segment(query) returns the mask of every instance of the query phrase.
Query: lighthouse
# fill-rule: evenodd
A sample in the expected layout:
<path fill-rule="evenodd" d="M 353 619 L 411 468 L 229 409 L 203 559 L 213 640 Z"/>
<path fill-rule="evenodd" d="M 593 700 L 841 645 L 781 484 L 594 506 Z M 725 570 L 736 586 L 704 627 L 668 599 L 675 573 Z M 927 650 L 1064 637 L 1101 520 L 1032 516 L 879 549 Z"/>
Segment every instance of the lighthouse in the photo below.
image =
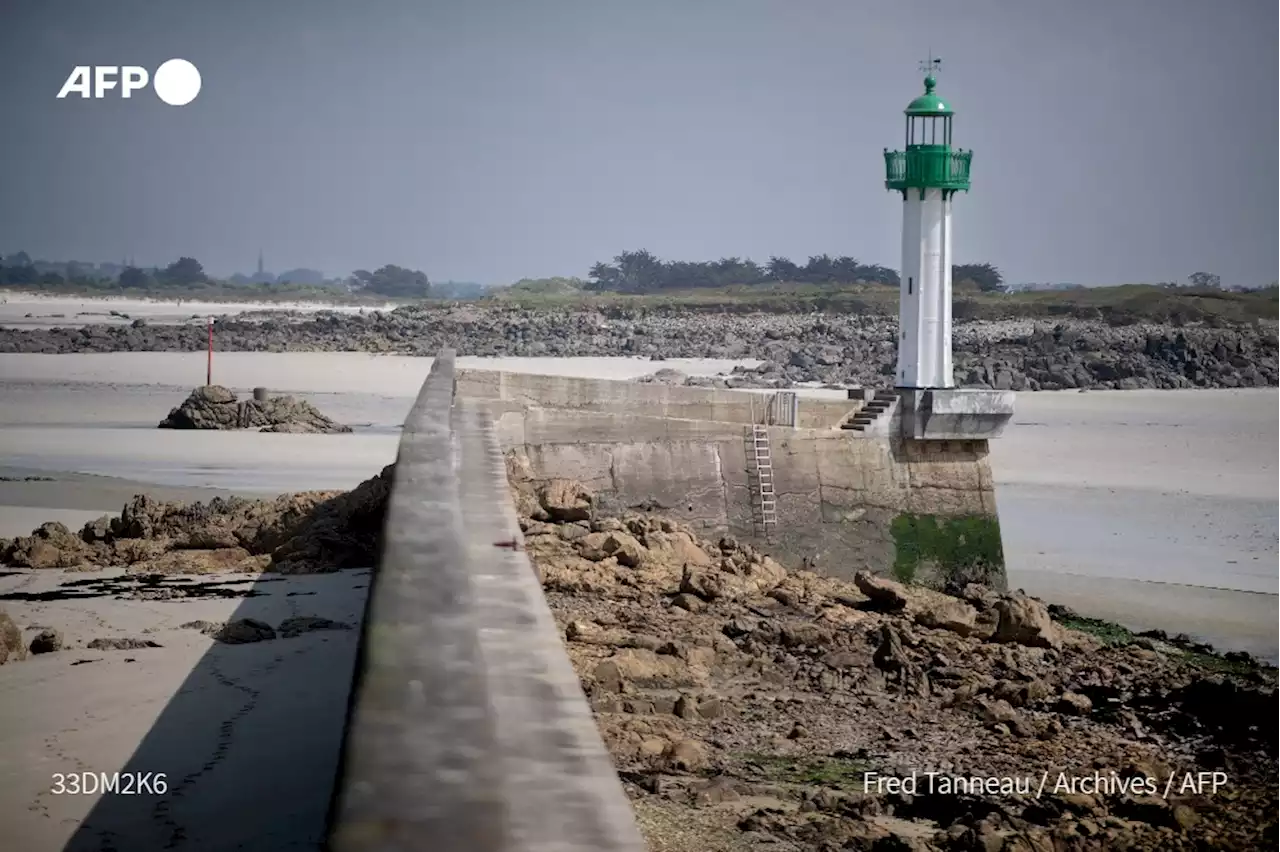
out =
<path fill-rule="evenodd" d="M 925 74 L 924 91 L 905 107 L 905 151 L 885 150 L 886 188 L 903 194 L 902 253 L 899 324 L 895 384 L 898 389 L 945 389 L 953 387 L 951 323 L 952 281 L 952 200 L 957 191 L 969 191 L 972 152 L 952 147 L 953 106 L 935 91 L 941 60 L 931 59 L 921 65 Z"/>
<path fill-rule="evenodd" d="M 936 90 L 940 60 L 932 58 L 923 63 L 924 91 L 906 106 L 904 150 L 885 150 L 886 189 L 902 193 L 902 256 L 897 354 L 891 418 L 903 440 L 931 445 L 934 451 L 943 451 L 948 442 L 960 441 L 973 446 L 1000 435 L 1014 412 L 1014 394 L 1010 391 L 954 387 L 952 357 L 952 202 L 957 192 L 969 190 L 972 151 L 952 147 L 954 109 Z"/>

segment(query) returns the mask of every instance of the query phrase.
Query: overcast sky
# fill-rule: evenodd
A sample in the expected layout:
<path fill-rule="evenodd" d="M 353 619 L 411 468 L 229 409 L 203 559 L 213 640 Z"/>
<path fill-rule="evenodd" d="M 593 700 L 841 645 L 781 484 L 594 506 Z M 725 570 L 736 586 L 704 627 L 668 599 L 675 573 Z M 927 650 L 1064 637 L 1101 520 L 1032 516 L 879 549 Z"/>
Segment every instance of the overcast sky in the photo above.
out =
<path fill-rule="evenodd" d="M 1065 281 L 1094 284 L 1183 279 L 1198 269 L 1220 273 L 1227 284 L 1269 283 L 1277 268 L 1277 3 L 1273 0 L 1077 0 L 1073 2 L 806 0 L 199 0 L 0 0 L 0 254 L 22 249 L 43 259 L 135 260 L 149 266 L 190 254 L 216 274 L 253 270 L 260 247 L 271 271 L 306 265 L 334 274 L 391 263 L 423 269 L 431 278 L 506 283 L 525 276 L 576 275 L 626 249 L 645 248 L 671 260 L 843 254 L 898 267 L 901 201 L 884 189 L 883 148 L 901 146 L 904 105 L 921 90 L 917 64 L 931 49 L 944 60 L 939 89 L 956 107 L 955 143 L 975 151 L 972 193 L 957 197 L 953 223 L 957 262 L 991 261 L 1012 281 Z M 54 97 L 76 64 L 137 64 L 152 69 L 173 56 L 194 61 L 205 80 L 200 96 L 187 107 L 166 107 L 149 89 L 130 100 Z"/>

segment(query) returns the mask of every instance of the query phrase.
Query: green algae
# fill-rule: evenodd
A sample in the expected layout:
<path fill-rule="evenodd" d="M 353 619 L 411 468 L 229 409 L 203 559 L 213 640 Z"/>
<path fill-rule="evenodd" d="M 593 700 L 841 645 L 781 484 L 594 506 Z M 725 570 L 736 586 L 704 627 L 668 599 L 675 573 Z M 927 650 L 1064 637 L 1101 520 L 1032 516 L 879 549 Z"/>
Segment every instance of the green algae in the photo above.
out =
<path fill-rule="evenodd" d="M 967 582 L 979 582 L 999 588 L 1005 585 L 1003 551 L 998 519 L 992 516 L 978 515 L 948 517 L 926 514 L 903 513 L 894 518 L 889 528 L 897 549 L 892 573 L 902 582 L 922 582 L 932 585 L 962 585 Z"/>

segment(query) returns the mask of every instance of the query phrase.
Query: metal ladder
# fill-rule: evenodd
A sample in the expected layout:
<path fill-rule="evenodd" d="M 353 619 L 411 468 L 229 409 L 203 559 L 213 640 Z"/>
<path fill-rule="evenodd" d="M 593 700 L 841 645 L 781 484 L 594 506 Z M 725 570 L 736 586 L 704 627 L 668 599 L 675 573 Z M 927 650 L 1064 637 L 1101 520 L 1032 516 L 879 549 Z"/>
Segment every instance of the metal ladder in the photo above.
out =
<path fill-rule="evenodd" d="M 751 447 L 753 455 L 757 482 L 761 524 L 766 540 L 777 523 L 777 506 L 774 485 L 768 426 L 753 424 Z"/>

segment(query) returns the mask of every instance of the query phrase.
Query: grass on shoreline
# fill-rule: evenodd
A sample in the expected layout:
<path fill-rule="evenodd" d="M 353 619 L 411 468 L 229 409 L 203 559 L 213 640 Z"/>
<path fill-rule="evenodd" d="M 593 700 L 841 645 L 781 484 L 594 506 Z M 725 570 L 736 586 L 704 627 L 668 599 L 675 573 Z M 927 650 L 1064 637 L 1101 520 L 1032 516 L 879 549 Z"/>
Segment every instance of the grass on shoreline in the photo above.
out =
<path fill-rule="evenodd" d="M 1243 676 L 1256 672 L 1266 675 L 1268 671 L 1272 680 L 1276 679 L 1276 669 L 1254 659 L 1250 655 L 1237 653 L 1221 654 L 1204 645 L 1184 637 L 1166 638 L 1162 632 L 1151 632 L 1136 634 L 1121 624 L 1071 613 L 1055 616 L 1055 620 L 1063 627 L 1090 635 L 1108 647 L 1121 647 L 1131 645 L 1152 646 L 1185 663 L 1212 673 Z"/>

